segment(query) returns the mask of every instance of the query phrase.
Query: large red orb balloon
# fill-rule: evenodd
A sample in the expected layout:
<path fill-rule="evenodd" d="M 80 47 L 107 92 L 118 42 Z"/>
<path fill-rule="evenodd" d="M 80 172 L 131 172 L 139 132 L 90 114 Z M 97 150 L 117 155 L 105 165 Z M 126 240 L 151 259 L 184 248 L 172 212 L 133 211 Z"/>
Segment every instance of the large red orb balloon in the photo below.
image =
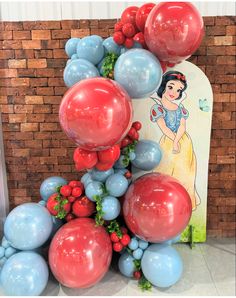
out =
<path fill-rule="evenodd" d="M 138 10 L 136 14 L 136 24 L 139 30 L 142 32 L 144 31 L 146 21 L 149 14 L 155 5 L 154 3 L 145 3 L 145 4 L 141 6 Z"/>
<path fill-rule="evenodd" d="M 129 188 L 126 194 L 123 209 L 124 218 L 129 229 L 137 236 L 147 241 L 156 243 L 165 241 L 170 239 L 181 233 L 187 225 L 190 219 L 192 211 L 192 206 L 190 196 L 182 185 L 175 179 L 169 176 L 156 173 L 149 173 L 137 179 Z"/>
<path fill-rule="evenodd" d="M 153 8 L 148 17 L 145 26 L 145 32 L 144 34 L 146 43 L 150 51 L 162 61 L 167 61 L 173 63 L 178 63 L 190 57 L 197 49 L 201 43 L 204 32 L 204 26 L 202 17 L 196 8 L 190 2 L 163 2 L 158 4 Z"/>
<path fill-rule="evenodd" d="M 49 251 L 49 261 L 50 267 L 54 275 L 59 282 L 64 285 L 71 288 L 86 288 L 92 286 L 102 279 L 106 272 L 108 271 L 112 256 L 112 250 L 111 241 L 104 227 L 100 226 L 95 226 L 95 221 L 90 218 L 79 218 L 71 221 L 61 227 L 52 240 Z"/>
<path fill-rule="evenodd" d="M 68 137 L 75 141 L 76 144 L 83 149 L 88 150 L 103 150 L 108 148 L 121 141 L 125 136 L 131 127 L 132 113 L 132 107 L 131 100 L 127 92 L 116 82 L 112 80 L 103 78 L 89 78 L 81 81 L 70 88 L 65 94 L 61 103 L 59 113 L 60 124 Z"/>

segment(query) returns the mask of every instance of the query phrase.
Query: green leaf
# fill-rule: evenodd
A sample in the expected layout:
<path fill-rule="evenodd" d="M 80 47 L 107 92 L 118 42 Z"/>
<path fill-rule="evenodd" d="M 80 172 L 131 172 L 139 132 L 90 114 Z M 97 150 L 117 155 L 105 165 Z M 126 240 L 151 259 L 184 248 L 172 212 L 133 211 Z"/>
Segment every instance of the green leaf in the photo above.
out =
<path fill-rule="evenodd" d="M 139 289 L 140 287 L 142 291 L 151 291 L 152 287 L 152 284 L 143 276 L 142 276 L 138 283 Z"/>
<path fill-rule="evenodd" d="M 135 260 L 137 259 L 133 260 L 133 262 L 135 266 L 136 271 L 139 271 L 141 268 L 141 260 Z"/>

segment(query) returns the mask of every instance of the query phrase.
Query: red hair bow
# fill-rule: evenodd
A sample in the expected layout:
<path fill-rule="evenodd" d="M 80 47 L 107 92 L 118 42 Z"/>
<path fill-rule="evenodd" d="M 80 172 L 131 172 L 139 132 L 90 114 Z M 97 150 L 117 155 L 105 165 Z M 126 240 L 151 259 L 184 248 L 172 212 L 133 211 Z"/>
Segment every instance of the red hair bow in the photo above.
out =
<path fill-rule="evenodd" d="M 184 75 L 178 74 L 171 74 L 172 76 L 176 76 L 178 80 L 182 80 L 185 81 L 186 79 Z"/>

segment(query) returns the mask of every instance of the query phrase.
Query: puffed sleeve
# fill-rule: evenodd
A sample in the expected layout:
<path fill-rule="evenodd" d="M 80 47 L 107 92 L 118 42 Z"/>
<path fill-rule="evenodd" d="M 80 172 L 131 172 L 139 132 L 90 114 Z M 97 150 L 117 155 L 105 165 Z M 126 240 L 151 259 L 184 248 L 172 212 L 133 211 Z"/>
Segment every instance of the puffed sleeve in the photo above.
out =
<path fill-rule="evenodd" d="M 153 105 L 150 111 L 150 119 L 152 122 L 156 122 L 160 117 L 163 117 L 164 119 L 165 113 L 165 112 L 162 106 L 158 104 L 154 104 L 156 105 Z"/>
<path fill-rule="evenodd" d="M 185 120 L 189 117 L 189 113 L 187 109 L 182 105 L 180 106 L 181 110 L 181 118 L 184 118 Z"/>

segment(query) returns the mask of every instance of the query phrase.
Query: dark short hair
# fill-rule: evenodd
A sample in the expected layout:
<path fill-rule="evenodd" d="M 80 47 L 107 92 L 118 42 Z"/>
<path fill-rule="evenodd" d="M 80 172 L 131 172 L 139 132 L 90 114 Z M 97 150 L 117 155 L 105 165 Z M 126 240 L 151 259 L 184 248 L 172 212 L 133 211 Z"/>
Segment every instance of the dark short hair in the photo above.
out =
<path fill-rule="evenodd" d="M 185 77 L 181 72 L 175 71 L 168 71 L 168 72 L 164 74 L 162 78 L 162 82 L 158 90 L 157 89 L 157 94 L 161 99 L 162 95 L 166 89 L 166 84 L 167 86 L 168 81 L 173 80 L 177 80 L 183 83 L 184 87 L 180 92 L 180 94 L 178 98 L 176 99 L 180 99 L 182 96 L 183 91 L 186 90 L 187 86 L 187 82 Z"/>

